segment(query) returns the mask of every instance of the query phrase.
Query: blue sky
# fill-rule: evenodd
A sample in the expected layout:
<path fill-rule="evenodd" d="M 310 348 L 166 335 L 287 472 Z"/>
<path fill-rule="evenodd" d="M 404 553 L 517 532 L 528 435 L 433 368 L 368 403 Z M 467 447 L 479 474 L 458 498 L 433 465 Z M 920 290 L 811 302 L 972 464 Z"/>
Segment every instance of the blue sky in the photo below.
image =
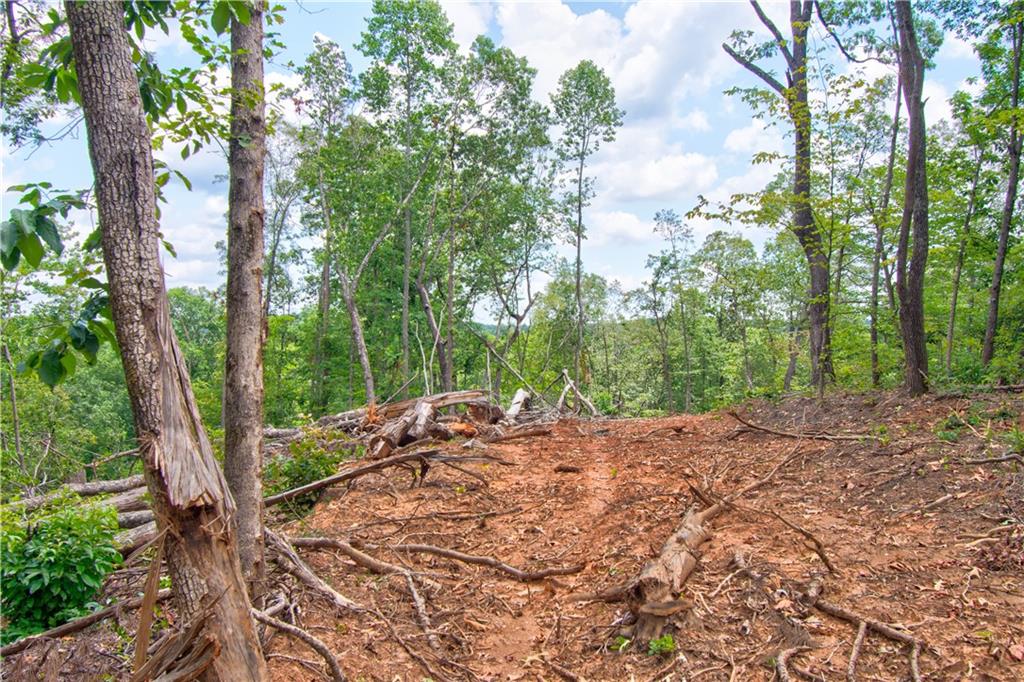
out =
<path fill-rule="evenodd" d="M 583 247 L 585 269 L 634 288 L 644 279 L 646 256 L 667 246 L 652 230 L 655 210 L 674 207 L 681 215 L 693 206 L 698 194 L 721 200 L 736 192 L 759 190 L 775 172 L 771 166 L 750 164 L 752 155 L 760 151 L 788 151 L 789 143 L 779 128 L 765 127 L 740 100 L 722 93 L 731 86 L 756 84 L 755 78 L 736 65 L 719 47 L 736 28 L 764 32 L 747 2 L 664 2 L 564 3 L 555 0 L 544 2 L 442 2 L 464 49 L 481 32 L 524 57 L 538 70 L 535 97 L 546 102 L 561 73 L 583 59 L 591 59 L 609 73 L 626 117 L 615 142 L 606 144 L 590 164 L 597 194 L 585 216 L 589 236 Z M 160 156 L 194 180 L 194 191 L 171 185 L 161 227 L 178 252 L 177 258 L 166 255 L 168 286 L 218 286 L 222 283 L 214 242 L 224 238 L 227 186 L 215 178 L 227 172 L 223 155 L 212 149 L 183 162 L 173 148 Z M 318 33 L 340 43 L 358 73 L 366 64 L 353 48 L 364 26 L 370 3 L 286 2 L 285 24 L 277 28 L 288 49 L 267 66 L 268 81 L 296 85 L 297 77 L 287 66 L 289 61 L 301 62 Z M 92 182 L 83 129 L 63 140 L 34 151 L 3 149 L 3 187 L 20 182 L 48 180 L 65 189 L 87 188 Z M 977 71 L 977 60 L 967 45 L 948 35 L 925 85 L 928 123 L 949 115 L 948 97 Z M 192 60 L 185 43 L 173 34 L 157 37 L 149 43 L 161 64 L 174 65 Z M 789 3 L 764 3 L 767 11 L 786 30 Z M 697 243 L 720 224 L 692 221 Z M 86 234 L 93 218 L 82 213 L 75 218 Z M 767 233 L 747 229 L 743 232 L 759 245 Z M 4 213 L 10 208 L 12 195 L 4 194 Z M 871 65 L 869 73 L 879 75 L 886 67 Z"/>

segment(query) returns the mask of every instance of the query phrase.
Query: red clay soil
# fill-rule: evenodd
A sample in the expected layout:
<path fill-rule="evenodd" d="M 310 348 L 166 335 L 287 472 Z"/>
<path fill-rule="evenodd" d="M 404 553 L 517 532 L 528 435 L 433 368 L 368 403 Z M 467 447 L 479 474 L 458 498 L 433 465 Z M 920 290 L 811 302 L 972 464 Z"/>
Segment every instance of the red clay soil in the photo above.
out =
<path fill-rule="evenodd" d="M 411 473 L 397 469 L 361 478 L 351 488 L 330 490 L 310 515 L 280 528 L 289 537 L 322 536 L 364 542 L 375 557 L 415 570 L 441 653 L 432 652 L 401 577 L 374 575 L 333 551 L 299 549 L 306 561 L 339 592 L 376 613 L 342 614 L 299 586 L 292 589 L 298 623 L 333 649 L 349 680 L 777 680 L 776 660 L 781 651 L 801 647 L 787 661 L 790 679 L 844 680 L 858 627 L 801 602 L 809 585 L 817 580 L 828 603 L 890 625 L 922 641 L 922 680 L 1022 680 L 1024 670 L 1024 467 L 1013 461 L 976 465 L 961 462 L 1008 453 L 1011 428 L 1023 429 L 1020 400 L 1005 394 L 906 401 L 891 393 L 745 406 L 740 413 L 755 423 L 782 431 L 872 434 L 872 439 L 832 441 L 790 438 L 747 429 L 725 413 L 640 420 L 561 421 L 549 435 L 495 444 L 482 451 L 513 463 L 469 465 L 483 479 L 435 465 L 420 486 L 410 487 Z M 629 613 L 625 604 L 573 599 L 625 584 L 655 555 L 695 501 L 687 482 L 719 499 L 758 479 L 792 453 L 800 453 L 763 488 L 746 496 L 708 525 L 711 535 L 682 596 L 695 604 L 668 622 L 674 651 L 651 655 L 646 646 L 621 638 Z M 578 573 L 524 584 L 492 568 L 384 548 L 414 542 L 493 557 L 524 570 L 583 565 Z M 856 668 L 857 680 L 911 680 L 906 645 L 868 631 Z M 322 661 L 304 645 L 279 634 L 267 646 L 274 680 L 321 680 Z M 84 654 L 60 664 L 61 679 L 97 679 L 101 670 L 121 678 L 111 660 L 131 649 L 105 625 L 89 647 L 110 646 L 106 659 Z M 768 512 L 775 512 L 818 538 L 839 574 L 830 574 L 808 540 Z M 59 660 L 80 648 L 66 642 Z M 739 553 L 748 570 L 734 564 Z"/>

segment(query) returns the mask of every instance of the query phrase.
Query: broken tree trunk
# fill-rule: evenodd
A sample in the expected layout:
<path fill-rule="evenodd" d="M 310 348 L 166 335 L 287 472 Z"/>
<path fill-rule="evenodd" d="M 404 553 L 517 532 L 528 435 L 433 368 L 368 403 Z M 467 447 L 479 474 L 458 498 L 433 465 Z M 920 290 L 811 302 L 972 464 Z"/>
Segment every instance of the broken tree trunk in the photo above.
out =
<path fill-rule="evenodd" d="M 404 414 L 398 419 L 387 422 L 370 440 L 368 450 L 368 458 L 373 459 L 380 459 L 388 456 L 398 447 L 418 439 L 410 433 L 414 426 L 419 425 L 418 432 L 422 431 L 424 437 L 436 414 L 436 408 L 430 403 L 424 400 L 420 400 L 406 410 Z"/>
<path fill-rule="evenodd" d="M 521 411 L 529 407 L 530 399 L 530 393 L 526 390 L 521 388 L 516 391 L 513 397 L 512 401 L 506 413 L 506 421 L 510 424 L 514 424 Z"/>
<path fill-rule="evenodd" d="M 70 483 L 53 492 L 26 498 L 12 503 L 19 505 L 26 511 L 33 511 L 56 499 L 66 491 L 70 491 L 84 497 L 93 496 L 103 494 L 120 493 L 145 486 L 144 476 L 141 474 L 121 479 L 101 481 L 95 481 L 84 483 Z"/>

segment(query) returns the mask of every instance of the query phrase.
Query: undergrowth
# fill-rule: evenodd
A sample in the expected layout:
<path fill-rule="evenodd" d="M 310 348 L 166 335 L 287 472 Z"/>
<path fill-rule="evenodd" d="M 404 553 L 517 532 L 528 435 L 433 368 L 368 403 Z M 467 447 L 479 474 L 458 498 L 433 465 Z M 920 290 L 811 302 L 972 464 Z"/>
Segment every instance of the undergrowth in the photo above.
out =
<path fill-rule="evenodd" d="M 3 631 L 0 639 L 4 644 L 30 634 L 42 631 L 88 613 L 99 607 L 95 600 L 106 577 L 122 561 L 114 539 L 118 530 L 117 513 L 112 507 L 97 505 L 76 505 L 77 496 L 69 494 L 27 516 L 10 509 L 0 511 L 0 579 L 2 583 Z"/>

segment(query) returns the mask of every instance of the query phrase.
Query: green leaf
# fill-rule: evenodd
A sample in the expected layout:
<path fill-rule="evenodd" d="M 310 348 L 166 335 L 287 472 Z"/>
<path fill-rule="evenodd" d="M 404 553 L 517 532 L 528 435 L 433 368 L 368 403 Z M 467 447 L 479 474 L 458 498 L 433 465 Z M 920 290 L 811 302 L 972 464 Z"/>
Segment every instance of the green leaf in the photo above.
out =
<path fill-rule="evenodd" d="M 27 261 L 34 267 L 38 267 L 42 260 L 44 253 L 42 243 L 37 235 L 33 234 L 22 235 L 18 240 L 17 246 L 24 255 Z"/>
<path fill-rule="evenodd" d="M 100 228 L 95 228 L 86 238 L 83 243 L 83 249 L 88 252 L 95 250 L 101 246 L 102 233 Z"/>
<path fill-rule="evenodd" d="M 94 277 L 86 277 L 78 282 L 79 286 L 84 288 L 95 289 L 106 289 L 106 284 L 100 281 Z"/>
<path fill-rule="evenodd" d="M 251 20 L 250 8 L 245 0 L 231 0 L 230 5 L 237 20 L 243 24 L 248 25 Z"/>
<path fill-rule="evenodd" d="M 70 353 L 64 353 L 61 359 L 61 364 L 63 365 L 66 375 L 71 375 L 75 372 L 77 361 L 74 354 Z"/>
<path fill-rule="evenodd" d="M 29 235 L 34 233 L 35 229 L 35 220 L 32 211 L 21 209 L 11 209 L 11 219 L 19 228 L 22 235 Z"/>
<path fill-rule="evenodd" d="M 58 256 L 62 254 L 64 247 L 55 223 L 47 218 L 37 219 L 36 228 L 36 233 L 54 252 Z"/>
<path fill-rule="evenodd" d="M 211 19 L 211 26 L 218 35 L 223 34 L 227 29 L 231 15 L 231 8 L 227 1 L 222 0 L 215 4 L 214 10 Z"/>
<path fill-rule="evenodd" d="M 180 114 L 185 114 L 187 109 L 186 102 L 183 96 L 179 93 L 176 99 L 176 107 Z"/>
<path fill-rule="evenodd" d="M 161 240 L 164 247 L 173 257 L 177 258 L 176 252 L 173 246 L 169 241 L 165 240 Z"/>
<path fill-rule="evenodd" d="M 38 376 L 43 383 L 52 388 L 56 386 L 66 375 L 66 369 L 62 362 L 62 354 L 55 348 L 51 348 L 42 354 L 37 371 Z"/>
<path fill-rule="evenodd" d="M 18 226 L 13 221 L 5 221 L 0 226 L 0 252 L 5 257 L 10 256 L 13 251 L 16 247 L 19 236 Z"/>
<path fill-rule="evenodd" d="M 90 330 L 85 322 L 79 320 L 70 326 L 68 330 L 72 345 L 77 350 L 83 353 L 90 361 L 94 360 L 100 345 L 99 338 Z"/>

